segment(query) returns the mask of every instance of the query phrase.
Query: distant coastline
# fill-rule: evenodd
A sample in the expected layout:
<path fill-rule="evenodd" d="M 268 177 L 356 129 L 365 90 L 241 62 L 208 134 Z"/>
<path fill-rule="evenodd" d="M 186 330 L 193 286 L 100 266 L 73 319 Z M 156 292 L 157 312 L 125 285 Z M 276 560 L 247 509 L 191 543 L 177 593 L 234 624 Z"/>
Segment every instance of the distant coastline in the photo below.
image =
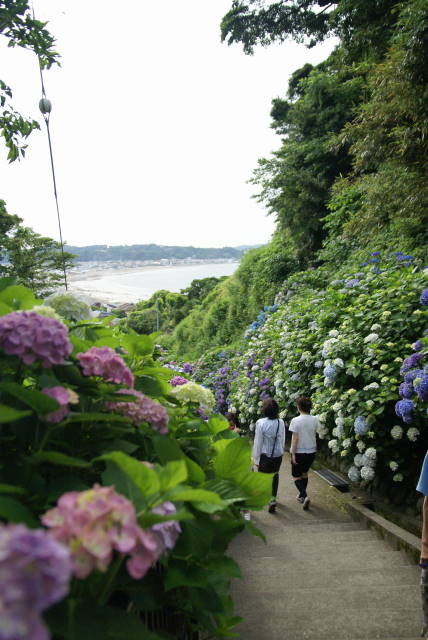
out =
<path fill-rule="evenodd" d="M 185 260 L 157 261 L 132 261 L 108 262 L 96 261 L 80 263 L 68 273 L 68 278 L 71 291 L 89 298 L 94 301 L 113 304 L 120 304 L 147 299 L 156 291 L 162 289 L 177 292 L 190 285 L 192 280 L 214 276 L 231 275 L 239 265 L 239 260 L 229 259 L 208 260 L 186 259 Z"/>

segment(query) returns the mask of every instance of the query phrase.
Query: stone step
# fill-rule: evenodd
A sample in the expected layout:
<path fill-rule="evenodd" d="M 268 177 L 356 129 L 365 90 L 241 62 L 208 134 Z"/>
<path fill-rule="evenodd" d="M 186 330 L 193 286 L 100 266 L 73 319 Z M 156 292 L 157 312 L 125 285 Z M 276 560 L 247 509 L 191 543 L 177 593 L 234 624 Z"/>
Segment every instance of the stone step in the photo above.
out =
<path fill-rule="evenodd" d="M 329 557 L 338 554 L 338 548 L 341 548 L 341 554 L 347 554 L 348 552 L 346 545 L 338 547 L 327 535 L 326 538 L 318 536 L 317 541 L 303 540 L 296 538 L 279 540 L 275 538 L 268 540 L 265 545 L 261 540 L 259 544 L 249 546 L 247 555 L 253 558 L 258 557 L 277 557 L 283 559 L 291 556 L 299 559 L 303 556 L 311 559 L 318 555 L 322 557 Z M 395 549 L 378 540 L 364 537 L 362 540 L 352 541 L 352 555 L 356 554 L 359 558 L 364 554 L 366 558 L 377 555 L 379 552 L 388 553 L 396 553 Z M 409 564 L 413 563 L 403 553 L 403 559 L 406 559 Z"/>
<path fill-rule="evenodd" d="M 381 546 L 376 548 L 376 552 L 371 551 L 367 552 L 361 546 L 348 553 L 345 548 L 339 554 L 336 549 L 331 549 L 329 553 L 323 554 L 319 553 L 317 548 L 303 551 L 297 545 L 293 548 L 277 548 L 277 554 L 273 555 L 268 549 L 257 554 L 248 553 L 239 563 L 243 572 L 248 576 L 279 571 L 289 571 L 292 576 L 303 571 L 325 572 L 326 577 L 331 571 L 338 572 L 346 572 L 355 569 L 361 569 L 371 572 L 385 568 L 393 568 L 407 567 L 416 568 L 403 553 Z"/>
<path fill-rule="evenodd" d="M 281 591 L 285 593 L 293 589 L 306 588 L 316 589 L 321 588 L 345 588 L 363 589 L 370 586 L 381 587 L 387 587 L 392 584 L 399 585 L 404 589 L 408 586 L 418 585 L 420 577 L 420 569 L 409 565 L 372 569 L 366 567 L 358 568 L 354 566 L 349 568 L 337 567 L 333 563 L 325 573 L 325 567 L 321 568 L 317 566 L 311 569 L 307 567 L 294 568 L 292 572 L 287 570 L 286 564 L 270 559 L 263 561 L 259 559 L 255 560 L 254 564 L 249 563 L 244 566 L 241 557 L 240 564 L 245 584 L 244 592 L 266 591 L 268 587 L 267 583 L 271 583 L 275 589 L 275 584 L 281 584 Z"/>
<path fill-rule="evenodd" d="M 391 608 L 379 610 L 375 608 L 365 609 L 343 608 L 339 600 L 334 611 L 328 610 L 321 611 L 309 606 L 308 608 L 298 607 L 284 609 L 287 605 L 278 601 L 275 607 L 272 598 L 265 610 L 258 609 L 247 612 L 245 622 L 238 626 L 236 630 L 242 640 L 368 640 L 390 640 L 394 637 L 406 639 L 418 637 L 422 627 L 422 613 L 416 609 L 412 610 Z M 260 620 L 263 620 L 262 633 L 260 633 Z M 316 593 L 313 599 L 316 603 Z"/>

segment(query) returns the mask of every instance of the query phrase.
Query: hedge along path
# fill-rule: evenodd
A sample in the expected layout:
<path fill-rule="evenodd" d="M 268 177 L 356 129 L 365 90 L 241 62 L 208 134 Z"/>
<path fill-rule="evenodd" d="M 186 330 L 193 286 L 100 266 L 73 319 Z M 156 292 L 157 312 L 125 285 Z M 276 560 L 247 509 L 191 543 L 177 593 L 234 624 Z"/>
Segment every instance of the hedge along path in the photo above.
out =
<path fill-rule="evenodd" d="M 236 604 L 236 614 L 244 617 L 244 621 L 236 629 L 241 640 L 407 640 L 419 638 L 422 627 L 422 612 L 419 582 L 420 570 L 403 552 L 395 550 L 362 524 L 353 521 L 335 496 L 341 495 L 310 471 L 308 490 L 312 503 L 309 510 L 305 512 L 295 498 L 297 493 L 291 478 L 289 456 L 284 459 L 280 475 L 279 504 L 275 515 L 264 512 L 253 512 L 252 521 L 266 535 L 267 543 L 245 533 L 235 540 L 230 551 L 241 567 L 243 579 L 234 581 L 232 593 Z"/>

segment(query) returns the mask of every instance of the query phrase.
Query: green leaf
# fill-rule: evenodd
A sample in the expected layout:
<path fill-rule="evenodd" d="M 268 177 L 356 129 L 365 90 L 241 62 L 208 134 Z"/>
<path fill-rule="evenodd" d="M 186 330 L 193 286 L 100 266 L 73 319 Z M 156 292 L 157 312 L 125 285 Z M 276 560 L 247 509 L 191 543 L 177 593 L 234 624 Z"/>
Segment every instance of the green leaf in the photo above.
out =
<path fill-rule="evenodd" d="M 224 555 L 220 556 L 216 556 L 211 563 L 209 567 L 211 571 L 230 577 L 242 578 L 241 570 L 239 566 L 236 561 L 229 557 Z"/>
<path fill-rule="evenodd" d="M 59 452 L 49 451 L 40 451 L 42 452 L 37 452 L 31 456 L 30 461 L 38 463 L 48 462 L 52 464 L 63 466 L 74 467 L 80 467 L 82 468 L 91 466 L 89 465 L 91 464 L 82 459 L 69 456 L 65 454 Z"/>
<path fill-rule="evenodd" d="M 143 356 L 152 354 L 154 347 L 154 341 L 149 335 L 145 335 L 131 334 L 131 333 L 121 337 L 122 344 L 125 349 L 133 356 Z"/>
<path fill-rule="evenodd" d="M 0 301 L 0 316 L 2 316 L 10 313 L 14 310 L 10 306 L 5 303 Z"/>
<path fill-rule="evenodd" d="M 21 495 L 26 493 L 26 490 L 22 487 L 14 485 L 2 484 L 0 484 L 0 493 L 17 494 Z"/>
<path fill-rule="evenodd" d="M 0 389 L 17 398 L 40 414 L 46 414 L 54 411 L 58 409 L 60 405 L 55 399 L 37 390 L 25 388 L 17 383 L 9 382 L 0 383 Z"/>
<path fill-rule="evenodd" d="M 0 496 L 0 518 L 8 522 L 20 523 L 24 523 L 31 527 L 36 527 L 38 523 L 31 511 L 25 506 L 16 500 L 6 496 Z"/>
<path fill-rule="evenodd" d="M 149 468 L 141 462 L 121 452 L 117 451 L 99 457 L 98 459 L 112 461 L 124 472 L 141 491 L 144 497 L 146 497 L 158 492 L 160 489 L 160 482 L 157 474 L 154 470 Z"/>
<path fill-rule="evenodd" d="M 91 413 L 84 412 L 80 413 L 74 413 L 69 415 L 63 423 L 86 422 L 108 422 L 112 423 L 114 422 L 133 423 L 128 417 L 113 413 Z"/>
<path fill-rule="evenodd" d="M 147 375 L 143 375 L 135 379 L 135 385 L 136 389 L 152 397 L 160 397 L 164 395 L 168 392 L 169 388 L 167 384 L 163 381 Z"/>
<path fill-rule="evenodd" d="M 182 450 L 176 440 L 172 438 L 172 436 L 167 437 L 159 435 L 155 435 L 151 438 L 156 452 L 162 464 L 172 460 L 179 460 L 183 459 L 184 455 Z"/>
<path fill-rule="evenodd" d="M 217 475 L 222 478 L 237 481 L 239 485 L 239 480 L 248 474 L 251 466 L 251 460 L 250 445 L 247 439 L 243 438 L 238 438 L 233 440 L 227 440 L 227 446 L 218 454 L 214 460 L 214 469 Z"/>
<path fill-rule="evenodd" d="M 13 276 L 9 276 L 7 277 L 0 278 L 0 292 L 9 287 L 15 284 L 17 278 Z"/>
<path fill-rule="evenodd" d="M 22 285 L 13 285 L 3 289 L 0 293 L 0 301 L 13 308 L 14 309 L 29 310 L 39 302 L 31 291 Z"/>
<path fill-rule="evenodd" d="M 0 404 L 0 423 L 8 423 L 13 422 L 29 415 L 33 412 L 27 410 L 23 410 L 23 411 L 12 408 L 2 404 Z"/>
<path fill-rule="evenodd" d="M 215 435 L 230 428 L 228 422 L 224 417 L 214 414 L 209 418 L 208 423 L 208 428 L 210 432 Z"/>
<path fill-rule="evenodd" d="M 164 466 L 158 466 L 156 467 L 159 477 L 161 485 L 161 491 L 165 492 L 175 487 L 179 484 L 187 479 L 188 475 L 186 463 L 184 460 L 175 460 L 166 463 Z"/>
<path fill-rule="evenodd" d="M 173 562 L 175 563 L 171 563 L 166 574 L 164 583 L 166 591 L 176 588 L 185 586 L 196 587 L 205 587 L 209 584 L 207 579 L 207 575 L 205 569 L 191 565 L 190 564 L 178 561 Z"/>
<path fill-rule="evenodd" d="M 205 474 L 202 468 L 193 460 L 187 456 L 184 456 L 185 461 L 187 469 L 189 481 L 194 482 L 200 484 L 204 482 L 206 478 Z"/>
<path fill-rule="evenodd" d="M 216 493 L 202 489 L 196 489 L 184 487 L 176 487 L 176 488 L 168 492 L 168 499 L 176 501 L 203 502 L 220 506 L 224 506 L 224 503 Z"/>

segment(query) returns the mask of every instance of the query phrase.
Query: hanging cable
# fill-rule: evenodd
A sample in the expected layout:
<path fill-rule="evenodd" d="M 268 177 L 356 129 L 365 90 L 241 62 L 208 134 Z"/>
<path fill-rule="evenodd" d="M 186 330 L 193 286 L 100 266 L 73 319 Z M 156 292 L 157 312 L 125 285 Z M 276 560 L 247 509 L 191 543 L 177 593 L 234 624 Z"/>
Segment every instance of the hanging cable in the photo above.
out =
<path fill-rule="evenodd" d="M 67 276 L 64 252 L 64 245 L 62 235 L 61 221 L 60 214 L 57 190 L 55 168 L 52 145 L 49 123 L 50 114 L 52 109 L 51 101 L 47 98 L 45 89 L 42 66 L 41 64 L 39 55 L 37 54 L 39 65 L 40 78 L 41 82 L 42 97 L 39 103 L 39 107 L 46 125 L 49 148 L 54 195 L 56 206 L 58 224 L 61 249 L 62 264 L 63 268 L 65 289 L 68 290 Z M 35 20 L 34 6 L 32 3 L 32 9 L 33 19 Z"/>

